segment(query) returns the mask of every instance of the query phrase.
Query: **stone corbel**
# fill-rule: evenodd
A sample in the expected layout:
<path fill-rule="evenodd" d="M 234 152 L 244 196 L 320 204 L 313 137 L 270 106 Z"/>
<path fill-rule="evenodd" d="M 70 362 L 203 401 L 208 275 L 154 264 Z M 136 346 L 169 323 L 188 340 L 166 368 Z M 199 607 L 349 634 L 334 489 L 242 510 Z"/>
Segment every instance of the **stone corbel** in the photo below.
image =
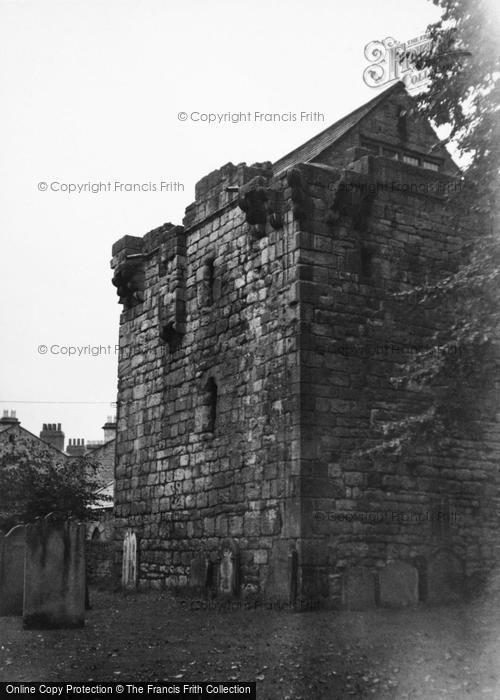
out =
<path fill-rule="evenodd" d="M 144 278 L 143 261 L 143 254 L 133 254 L 125 257 L 123 261 L 116 266 L 112 282 L 117 289 L 117 294 L 119 297 L 119 303 L 123 304 L 125 308 L 130 308 L 143 301 Z"/>
<path fill-rule="evenodd" d="M 260 238 L 265 234 L 266 224 L 268 223 L 275 229 L 279 229 L 283 227 L 282 200 L 281 192 L 275 190 L 269 187 L 269 180 L 262 176 L 257 176 L 248 183 L 240 188 L 239 193 L 238 205 L 245 214 L 247 223 L 255 227 L 255 231 Z"/>

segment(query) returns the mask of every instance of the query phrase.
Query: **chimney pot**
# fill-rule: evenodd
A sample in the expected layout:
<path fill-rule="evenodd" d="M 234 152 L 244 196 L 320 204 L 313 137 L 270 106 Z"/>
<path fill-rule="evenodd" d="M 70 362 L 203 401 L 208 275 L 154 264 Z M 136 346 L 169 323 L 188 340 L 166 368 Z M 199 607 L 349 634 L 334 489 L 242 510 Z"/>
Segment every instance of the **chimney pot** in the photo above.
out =
<path fill-rule="evenodd" d="M 15 411 L 11 411 L 9 417 L 9 413 L 8 409 L 3 411 L 3 416 L 0 420 L 0 423 L 4 424 L 13 425 L 19 425 L 20 423 L 16 416 L 16 412 Z"/>
<path fill-rule="evenodd" d="M 64 434 L 61 429 L 61 424 L 49 423 L 43 423 L 43 428 L 40 434 L 40 438 L 52 446 L 61 451 L 64 451 L 64 446 L 65 438 Z"/>

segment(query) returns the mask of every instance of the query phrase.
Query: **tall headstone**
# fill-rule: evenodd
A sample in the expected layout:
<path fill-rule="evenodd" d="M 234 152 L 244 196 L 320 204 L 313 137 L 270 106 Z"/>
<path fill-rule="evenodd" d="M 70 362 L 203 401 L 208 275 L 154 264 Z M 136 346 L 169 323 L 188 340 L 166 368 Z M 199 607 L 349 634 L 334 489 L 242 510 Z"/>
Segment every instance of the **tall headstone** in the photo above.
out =
<path fill-rule="evenodd" d="M 226 539 L 223 543 L 219 568 L 219 593 L 226 595 L 237 595 L 239 587 L 239 552 L 237 544 Z"/>
<path fill-rule="evenodd" d="M 0 616 L 22 615 L 23 611 L 25 544 L 26 533 L 24 525 L 18 525 L 4 535 L 0 532 Z"/>
<path fill-rule="evenodd" d="M 198 554 L 190 561 L 190 570 L 189 585 L 193 592 L 202 593 L 206 590 L 208 582 L 208 561 L 206 556 L 202 554 Z"/>
<path fill-rule="evenodd" d="M 380 603 L 382 606 L 398 608 L 406 607 L 418 604 L 418 570 L 412 565 L 405 562 L 396 560 L 386 565 L 379 573 L 380 599 Z"/>
<path fill-rule="evenodd" d="M 125 533 L 123 544 L 122 573 L 122 588 L 129 591 L 136 590 L 137 586 L 138 570 L 138 559 L 137 536 L 130 528 Z"/>
<path fill-rule="evenodd" d="M 71 519 L 63 520 L 50 514 L 26 526 L 26 549 L 24 587 L 23 626 L 27 629 L 73 628 L 83 626 L 85 605 L 85 525 Z"/>
<path fill-rule="evenodd" d="M 298 585 L 298 554 L 295 548 L 285 541 L 275 541 L 272 546 L 269 564 L 269 572 L 266 583 L 265 591 L 266 595 L 288 602 L 293 605 L 297 597 Z"/>
<path fill-rule="evenodd" d="M 427 574 L 427 601 L 431 603 L 441 603 L 454 602 L 460 600 L 464 594 L 464 573 L 462 561 L 456 555 L 451 552 L 443 550 L 434 555 L 429 562 Z"/>

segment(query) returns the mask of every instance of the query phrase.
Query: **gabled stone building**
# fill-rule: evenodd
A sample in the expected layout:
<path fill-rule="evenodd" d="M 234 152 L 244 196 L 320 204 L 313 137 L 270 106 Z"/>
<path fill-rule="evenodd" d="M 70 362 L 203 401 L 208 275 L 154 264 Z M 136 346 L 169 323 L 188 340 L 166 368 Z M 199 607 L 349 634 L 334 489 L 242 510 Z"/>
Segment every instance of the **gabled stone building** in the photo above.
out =
<path fill-rule="evenodd" d="M 410 460 L 356 456 L 379 421 L 412 412 L 418 396 L 396 390 L 390 381 L 398 363 L 436 327 L 436 316 L 414 306 L 411 299 L 395 300 L 394 293 L 410 289 L 430 275 L 451 272 L 451 253 L 462 245 L 442 195 L 447 188 L 460 186 L 458 169 L 428 123 L 416 114 L 412 99 L 399 82 L 275 163 L 228 164 L 200 180 L 181 226 L 166 224 L 141 237 L 125 236 L 113 245 L 114 281 L 121 303 L 115 514 L 118 546 L 128 528 L 137 533 L 140 585 L 187 587 L 202 583 L 216 586 L 217 572 L 232 572 L 235 593 L 292 598 L 297 595 L 345 605 L 401 604 L 455 597 L 476 577 L 490 570 L 497 560 L 498 430 L 494 409 L 485 417 L 489 456 L 484 444 L 465 439 L 447 458 L 423 451 Z M 223 549 L 233 560 L 230 568 L 219 567 Z"/>

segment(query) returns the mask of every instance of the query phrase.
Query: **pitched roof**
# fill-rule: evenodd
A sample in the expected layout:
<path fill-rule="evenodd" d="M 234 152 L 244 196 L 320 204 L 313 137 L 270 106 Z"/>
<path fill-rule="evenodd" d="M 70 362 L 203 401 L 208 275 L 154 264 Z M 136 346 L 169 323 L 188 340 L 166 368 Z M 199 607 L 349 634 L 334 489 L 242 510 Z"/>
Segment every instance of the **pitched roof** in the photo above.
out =
<path fill-rule="evenodd" d="M 370 112 L 375 108 L 391 93 L 402 89 L 406 91 L 403 83 L 400 80 L 376 96 L 371 100 L 336 122 L 297 148 L 281 158 L 273 164 L 273 169 L 276 174 L 299 163 L 309 162 L 323 151 L 341 138 L 353 127 Z"/>
<path fill-rule="evenodd" d="M 107 447 L 109 447 L 110 443 L 111 443 L 116 441 L 116 437 L 111 438 L 111 439 L 106 441 L 101 444 L 96 445 L 92 445 L 88 448 L 87 453 L 88 454 L 94 454 L 101 450 L 102 450 Z"/>
<path fill-rule="evenodd" d="M 5 428 L 0 431 L 1 436 L 8 431 L 17 431 L 21 432 L 25 434 L 31 438 L 58 453 L 58 456 L 63 456 L 66 460 L 69 456 L 64 452 L 50 443 L 42 439 L 38 436 L 25 428 L 19 423 L 5 426 Z"/>
<path fill-rule="evenodd" d="M 111 480 L 113 481 L 108 482 L 105 486 L 100 488 L 96 491 L 96 495 L 100 496 L 102 497 L 88 507 L 93 510 L 102 509 L 113 508 L 113 504 L 115 485 L 115 480 Z"/>

